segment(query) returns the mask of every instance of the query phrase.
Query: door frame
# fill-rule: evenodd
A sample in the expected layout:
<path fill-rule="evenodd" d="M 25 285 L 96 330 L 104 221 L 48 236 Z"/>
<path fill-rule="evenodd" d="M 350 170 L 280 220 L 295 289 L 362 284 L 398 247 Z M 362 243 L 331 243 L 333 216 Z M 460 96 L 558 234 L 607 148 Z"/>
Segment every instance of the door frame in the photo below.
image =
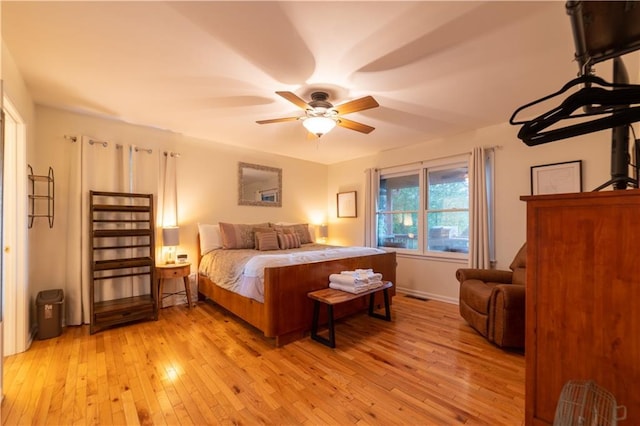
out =
<path fill-rule="evenodd" d="M 29 295 L 27 253 L 28 240 L 27 229 L 27 195 L 26 126 L 17 109 L 8 97 L 3 94 L 2 103 L 5 119 L 4 127 L 5 133 L 4 160 L 4 182 L 15 181 L 15 187 L 4 185 L 2 213 L 3 217 L 3 233 L 2 237 L 3 247 L 2 294 L 3 306 L 3 334 L 2 357 L 27 350 L 31 342 L 31 334 L 29 330 Z"/>

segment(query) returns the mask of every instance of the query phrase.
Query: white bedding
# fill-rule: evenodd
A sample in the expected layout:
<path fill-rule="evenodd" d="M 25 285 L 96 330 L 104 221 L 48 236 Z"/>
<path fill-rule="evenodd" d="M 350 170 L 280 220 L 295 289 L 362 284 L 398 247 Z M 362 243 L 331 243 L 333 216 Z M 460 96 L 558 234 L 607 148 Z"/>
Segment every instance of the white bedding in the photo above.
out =
<path fill-rule="evenodd" d="M 264 303 L 264 267 L 275 267 L 316 262 L 335 259 L 361 256 L 384 253 L 381 249 L 366 247 L 339 247 L 316 244 L 305 244 L 301 249 L 281 250 L 267 254 L 259 251 L 249 249 L 243 250 L 214 250 L 204 256 L 199 267 L 199 273 L 207 276 L 215 283 L 223 288 Z"/>

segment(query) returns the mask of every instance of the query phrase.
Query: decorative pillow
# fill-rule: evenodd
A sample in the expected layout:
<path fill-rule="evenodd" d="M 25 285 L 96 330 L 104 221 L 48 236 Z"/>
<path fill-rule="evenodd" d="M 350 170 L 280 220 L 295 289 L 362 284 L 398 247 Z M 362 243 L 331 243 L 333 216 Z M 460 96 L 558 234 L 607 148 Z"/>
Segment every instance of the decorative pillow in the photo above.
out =
<path fill-rule="evenodd" d="M 276 230 L 280 230 L 286 233 L 290 232 L 294 232 L 299 236 L 301 244 L 305 244 L 314 242 L 311 234 L 309 230 L 309 226 L 307 223 L 301 224 L 296 224 L 284 225 L 280 224 L 270 223 L 270 226 L 276 229 Z"/>
<path fill-rule="evenodd" d="M 198 223 L 199 234 L 200 240 L 200 254 L 203 255 L 213 250 L 217 249 L 222 248 L 222 243 L 220 229 L 219 225 L 206 224 L 202 224 Z"/>
<path fill-rule="evenodd" d="M 296 234 L 291 233 L 277 232 L 277 236 L 280 249 L 284 249 L 300 248 L 301 244 L 299 236 Z"/>
<path fill-rule="evenodd" d="M 251 249 L 255 248 L 255 243 L 254 228 L 264 228 L 268 227 L 268 223 L 258 224 L 233 224 L 220 222 L 221 241 L 224 249 Z"/>
<path fill-rule="evenodd" d="M 303 244 L 313 243 L 313 239 L 309 230 L 309 225 L 306 223 L 302 224 L 299 224 L 294 226 L 294 228 L 296 232 L 300 237 L 300 243 Z"/>
<path fill-rule="evenodd" d="M 263 232 L 275 232 L 274 228 L 268 227 L 255 227 L 253 228 L 254 236 L 254 243 L 255 249 L 260 250 L 260 246 L 258 236 L 257 234 Z M 276 243 L 277 241 L 277 236 L 276 238 Z"/>
<path fill-rule="evenodd" d="M 279 246 L 277 234 L 274 230 L 269 232 L 256 232 L 255 235 L 257 242 L 256 249 L 263 251 L 274 250 L 278 250 Z"/>
<path fill-rule="evenodd" d="M 308 224 L 308 229 L 309 235 L 311 239 L 311 242 L 315 243 L 316 241 L 316 231 L 317 233 L 316 225 L 310 224 Z"/>

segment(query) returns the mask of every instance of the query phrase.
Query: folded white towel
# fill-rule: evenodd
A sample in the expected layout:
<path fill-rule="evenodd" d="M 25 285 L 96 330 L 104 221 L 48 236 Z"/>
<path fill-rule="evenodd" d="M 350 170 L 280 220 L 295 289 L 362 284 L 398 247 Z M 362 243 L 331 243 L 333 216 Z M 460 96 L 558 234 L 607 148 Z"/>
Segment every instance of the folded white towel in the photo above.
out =
<path fill-rule="evenodd" d="M 369 290 L 372 289 L 380 287 L 384 284 L 383 281 L 371 281 L 367 286 Z"/>
<path fill-rule="evenodd" d="M 329 283 L 329 287 L 335 289 L 347 292 L 356 294 L 380 287 L 383 285 L 383 281 L 377 281 L 366 284 L 355 286 L 350 285 L 346 285 L 338 283 L 332 282 Z"/>
<path fill-rule="evenodd" d="M 329 287 L 335 289 L 347 292 L 356 294 L 364 292 L 368 290 L 368 288 L 364 287 L 365 286 L 359 287 L 355 287 L 348 285 L 342 285 L 337 283 L 331 282 L 330 281 Z"/>
<path fill-rule="evenodd" d="M 382 281 L 383 276 L 382 275 L 381 273 L 370 273 L 368 276 L 369 281 Z"/>
<path fill-rule="evenodd" d="M 355 275 L 353 274 L 360 275 L 364 274 L 366 275 L 371 274 L 373 273 L 373 269 L 356 269 L 352 271 L 342 271 L 341 274 L 350 275 Z"/>
<path fill-rule="evenodd" d="M 382 274 L 373 272 L 366 274 L 359 275 L 354 273 L 352 270 L 352 275 L 346 274 L 343 272 L 339 274 L 332 274 L 329 276 L 329 280 L 337 283 L 348 284 L 357 284 L 368 283 L 374 281 L 382 281 Z"/>
<path fill-rule="evenodd" d="M 328 277 L 330 282 L 338 283 L 344 285 L 349 285 L 354 286 L 356 285 L 367 284 L 370 282 L 369 278 L 364 278 L 364 279 L 352 276 L 345 275 L 339 274 L 332 274 Z"/>
<path fill-rule="evenodd" d="M 349 276 L 357 278 L 361 280 L 382 280 L 382 274 L 376 273 L 371 269 L 357 269 L 353 271 L 341 271 L 341 275 Z"/>

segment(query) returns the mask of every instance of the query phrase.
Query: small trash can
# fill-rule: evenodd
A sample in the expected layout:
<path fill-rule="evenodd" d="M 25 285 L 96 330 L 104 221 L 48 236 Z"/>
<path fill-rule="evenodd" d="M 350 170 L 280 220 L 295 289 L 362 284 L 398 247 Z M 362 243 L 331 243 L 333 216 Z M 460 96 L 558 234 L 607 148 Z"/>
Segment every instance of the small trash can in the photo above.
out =
<path fill-rule="evenodd" d="M 38 329 L 37 338 L 40 340 L 56 337 L 62 334 L 62 308 L 64 297 L 63 290 L 59 289 L 40 291 L 36 298 L 37 311 Z"/>

